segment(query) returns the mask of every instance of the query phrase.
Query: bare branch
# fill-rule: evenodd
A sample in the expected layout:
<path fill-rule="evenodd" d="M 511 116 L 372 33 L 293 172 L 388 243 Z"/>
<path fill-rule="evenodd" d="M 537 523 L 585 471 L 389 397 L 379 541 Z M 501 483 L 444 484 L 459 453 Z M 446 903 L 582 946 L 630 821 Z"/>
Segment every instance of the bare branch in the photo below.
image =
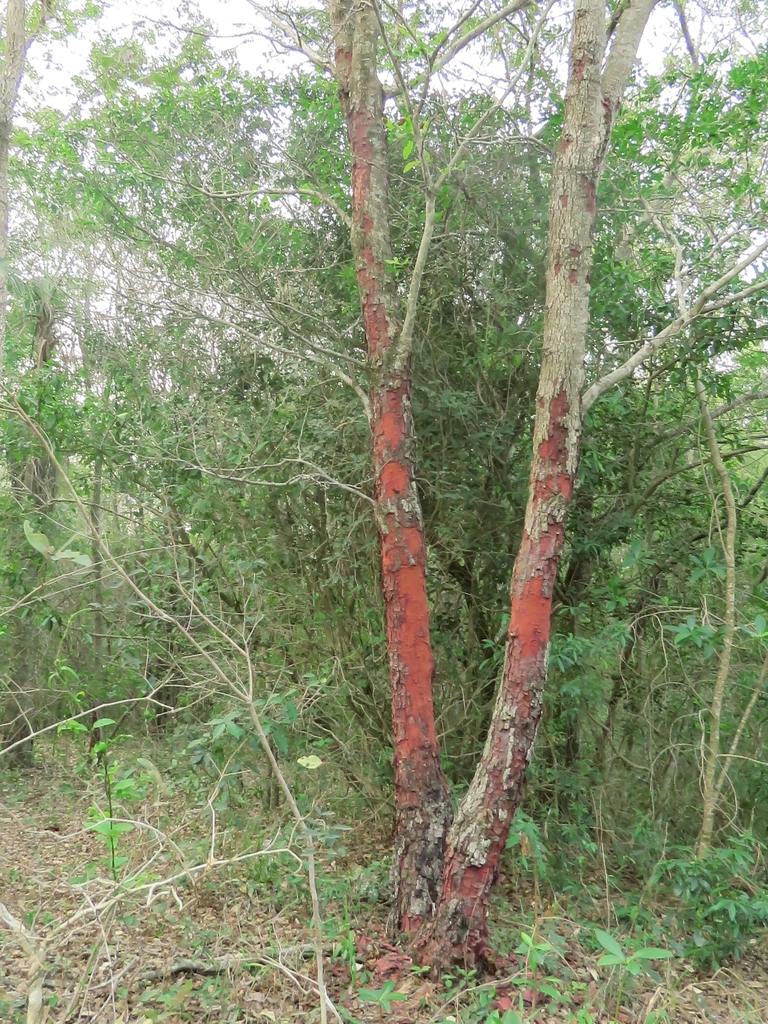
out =
<path fill-rule="evenodd" d="M 432 75 L 439 71 L 449 63 L 459 52 L 476 39 L 483 35 L 501 21 L 520 10 L 533 5 L 538 0 L 514 0 L 484 19 L 457 39 L 444 54 L 438 57 L 440 51 L 447 41 L 447 38 L 433 50 L 429 62 Z"/>
<path fill-rule="evenodd" d="M 258 345 L 270 350 L 293 358 L 297 358 L 323 366 L 354 390 L 361 402 L 367 419 L 370 419 L 370 404 L 368 396 L 360 385 L 353 378 L 327 359 L 307 352 L 303 352 L 299 349 L 293 350 L 273 342 L 268 339 L 257 335 L 237 323 L 206 314 L 200 314 L 211 322 L 232 328 L 244 336 L 250 338 Z M 305 339 L 305 343 L 316 352 L 334 357 L 352 364 L 360 365 L 360 361 L 350 356 L 328 350 Z"/>
<path fill-rule="evenodd" d="M 681 466 L 676 466 L 663 472 L 651 481 L 631 508 L 631 514 L 635 515 L 639 510 L 652 496 L 659 487 L 669 480 L 683 473 L 690 472 L 701 467 L 707 463 L 703 460 L 699 459 L 691 463 Z M 768 451 L 768 443 L 747 445 L 722 453 L 722 460 L 727 460 L 749 454 Z M 702 534 L 690 539 L 690 544 L 706 535 Z"/>
<path fill-rule="evenodd" d="M 768 399 L 768 391 L 750 392 L 728 403 L 722 405 L 712 410 L 710 414 L 713 420 L 752 402 Z M 691 430 L 696 423 L 690 422 L 677 427 L 667 429 L 657 436 L 659 440 L 669 440 L 681 436 Z"/>
<path fill-rule="evenodd" d="M 227 472 L 206 466 L 199 462 L 193 463 L 186 463 L 208 476 L 230 482 L 245 484 L 251 486 L 260 486 L 280 488 L 288 487 L 301 482 L 310 482 L 321 485 L 328 485 L 342 489 L 375 506 L 374 499 L 359 488 L 333 478 L 320 467 L 304 459 L 284 459 L 281 464 L 298 464 L 307 466 L 312 472 L 297 474 L 284 481 L 261 479 L 242 475 L 242 471 L 236 472 Z"/>
<path fill-rule="evenodd" d="M 418 298 L 434 229 L 435 217 L 435 197 L 434 192 L 430 192 L 426 198 L 425 221 L 419 248 L 411 277 L 406 305 L 405 314 L 398 342 L 401 355 L 411 350 L 413 330 L 415 324 Z"/>
<path fill-rule="evenodd" d="M 497 101 L 482 114 L 467 133 L 451 159 L 438 178 L 434 186 L 435 190 L 439 189 L 448 179 L 458 164 L 465 155 L 470 145 L 490 118 L 501 108 L 508 97 L 516 88 L 527 68 L 528 62 L 533 52 L 549 13 L 557 0 L 551 0 L 541 15 L 532 33 L 521 62 L 520 68 Z"/>
<path fill-rule="evenodd" d="M 673 0 L 673 4 L 679 19 L 682 32 L 694 71 L 699 71 L 699 59 L 690 32 L 686 16 L 682 5 L 681 0 Z"/>
<path fill-rule="evenodd" d="M 728 753 L 723 755 L 725 762 L 722 767 L 715 789 L 715 799 L 719 800 L 725 782 L 728 776 L 731 760 L 735 757 L 744 730 L 762 691 L 768 671 L 768 655 L 764 660 L 749 702 L 742 715 L 731 742 Z"/>
<path fill-rule="evenodd" d="M 756 246 L 740 261 L 713 283 L 702 290 L 698 298 L 689 311 L 680 316 L 655 336 L 647 340 L 635 353 L 613 370 L 592 384 L 585 392 L 582 398 L 582 413 L 586 412 L 602 394 L 631 374 L 669 340 L 675 337 L 699 316 L 704 315 L 714 310 L 736 302 L 768 286 L 768 280 L 748 287 L 716 303 L 708 304 L 709 299 L 755 262 L 768 248 L 768 239 Z"/>
<path fill-rule="evenodd" d="M 736 581 L 735 550 L 737 527 L 737 510 L 729 474 L 722 457 L 710 413 L 703 384 L 700 379 L 696 381 L 696 391 L 712 463 L 719 480 L 726 511 L 726 526 L 724 534 L 718 527 L 725 564 L 724 603 L 724 634 L 709 712 L 709 727 L 706 733 L 706 753 L 703 760 L 702 824 L 697 851 L 699 857 L 704 857 L 711 842 L 719 793 L 719 788 L 716 780 L 720 755 L 722 709 L 729 673 L 736 628 Z M 724 770 L 720 777 L 724 782 Z"/>
<path fill-rule="evenodd" d="M 302 54 L 318 68 L 324 71 L 332 71 L 332 66 L 330 60 L 326 58 L 317 50 L 303 40 L 296 26 L 286 19 L 280 17 L 273 12 L 252 0 L 248 0 L 252 8 L 264 18 L 284 36 L 283 44 L 286 48 Z"/>
<path fill-rule="evenodd" d="M 526 69 L 541 31 L 556 0 L 550 0 L 536 25 L 529 41 L 518 71 L 500 98 L 481 115 L 467 133 L 450 160 L 437 179 L 433 182 L 424 156 L 423 141 L 417 133 L 419 129 L 414 121 L 415 142 L 428 192 L 426 201 L 424 226 L 418 252 L 410 282 L 403 325 L 398 340 L 398 352 L 401 359 L 410 352 L 420 289 L 434 230 L 436 193 L 446 182 L 468 150 L 470 145 L 490 118 L 501 108 L 505 100 L 517 86 Z M 396 70 L 400 66 L 395 62 Z"/>

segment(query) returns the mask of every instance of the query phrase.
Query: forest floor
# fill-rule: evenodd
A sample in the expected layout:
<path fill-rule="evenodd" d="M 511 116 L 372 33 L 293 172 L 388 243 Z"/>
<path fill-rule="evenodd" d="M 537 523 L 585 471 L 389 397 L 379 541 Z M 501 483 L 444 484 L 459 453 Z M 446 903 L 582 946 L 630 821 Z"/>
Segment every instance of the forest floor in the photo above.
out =
<path fill-rule="evenodd" d="M 132 818 L 147 825 L 114 835 L 115 846 L 93 829 L 106 802 L 100 773 L 84 772 L 85 759 L 68 743 L 62 751 L 38 750 L 38 765 L 24 774 L 0 773 L 0 899 L 45 947 L 44 1021 L 50 1024 L 79 1021 L 139 1024 L 154 1022 L 290 1022 L 319 1020 L 312 928 L 302 866 L 291 854 L 272 854 L 211 866 L 192 881 L 179 872 L 181 864 L 204 864 L 211 850 L 211 824 L 215 821 L 215 860 L 256 853 L 280 813 L 265 811 L 255 790 L 239 789 L 235 809 L 201 801 L 199 790 L 171 783 L 157 767 L 168 754 L 146 745 L 139 770 L 115 773 L 112 790 L 120 779 L 134 779 Z M 335 832 L 319 866 L 324 923 L 324 963 L 330 999 L 329 1019 L 362 1024 L 497 1024 L 518 1019 L 539 1024 L 635 1024 L 704 1024 L 757 1024 L 768 1021 L 768 944 L 752 943 L 749 956 L 710 975 L 698 974 L 678 958 L 661 965 L 659 975 L 627 978 L 597 966 L 598 953 L 582 941 L 591 924 L 572 920 L 557 906 L 531 911 L 532 894 L 499 890 L 492 935 L 499 956 L 496 978 L 480 980 L 470 974 L 432 980 L 415 970 L 404 951 L 386 942 L 386 907 L 376 886 L 383 884 L 386 835 L 372 821 L 359 821 L 348 832 Z M 10 930 L 0 930 L 0 1021 L 15 1024 L 25 1019 L 27 955 Z M 526 930 L 540 947 L 538 967 L 513 951 Z M 111 875 L 135 880 L 117 903 L 104 904 L 116 891 Z M 181 874 L 173 883 L 151 888 L 153 879 Z M 259 842 L 249 846 L 247 823 Z"/>

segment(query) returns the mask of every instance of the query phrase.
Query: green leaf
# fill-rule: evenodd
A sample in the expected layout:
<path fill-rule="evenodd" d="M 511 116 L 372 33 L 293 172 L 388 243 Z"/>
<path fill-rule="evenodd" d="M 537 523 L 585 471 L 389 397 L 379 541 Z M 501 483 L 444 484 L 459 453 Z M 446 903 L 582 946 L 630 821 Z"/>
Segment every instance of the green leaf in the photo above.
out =
<path fill-rule="evenodd" d="M 131 778 L 118 780 L 114 785 L 113 790 L 113 795 L 119 798 L 122 798 L 134 794 L 136 790 L 136 781 Z"/>
<path fill-rule="evenodd" d="M 57 728 L 57 734 L 61 734 L 62 732 L 69 731 L 75 733 L 83 733 L 88 731 L 87 727 L 78 721 L 74 720 L 69 720 L 59 724 Z"/>
<path fill-rule="evenodd" d="M 23 526 L 24 532 L 27 540 L 33 548 L 46 557 L 50 557 L 54 553 L 55 549 L 44 533 L 35 532 L 32 528 L 28 520 L 25 520 Z"/>
<path fill-rule="evenodd" d="M 92 724 L 92 729 L 102 728 L 116 724 L 115 720 L 105 717 L 106 718 L 101 718 Z"/>
<path fill-rule="evenodd" d="M 615 938 L 608 933 L 597 928 L 595 932 L 597 939 L 600 944 L 609 954 L 626 959 L 622 950 Z"/>
<path fill-rule="evenodd" d="M 761 614 L 756 616 L 754 623 L 754 627 L 757 634 L 761 636 L 765 634 L 768 623 L 765 616 Z"/>
<path fill-rule="evenodd" d="M 133 830 L 134 826 L 131 822 L 112 821 L 112 834 L 122 834 Z"/>
<path fill-rule="evenodd" d="M 320 767 L 323 763 L 320 758 L 313 754 L 302 757 L 297 760 L 298 764 L 310 770 L 315 770 Z"/>
<path fill-rule="evenodd" d="M 90 567 L 93 563 L 91 557 L 86 553 L 80 552 L 73 549 L 66 548 L 61 549 L 51 556 L 54 561 L 64 559 L 68 559 L 79 565 L 86 567 Z"/>
<path fill-rule="evenodd" d="M 565 996 L 552 985 L 545 983 L 539 983 L 537 988 L 538 992 L 548 996 L 555 1002 L 563 1002 L 567 1001 L 569 997 Z"/>
<path fill-rule="evenodd" d="M 633 955 L 633 959 L 649 960 L 662 959 L 666 959 L 670 958 L 674 955 L 671 951 L 659 948 L 650 947 L 638 950 Z"/>
<path fill-rule="evenodd" d="M 606 953 L 597 961 L 598 966 L 612 966 L 625 964 L 627 960 L 623 953 L 614 954 Z"/>
<path fill-rule="evenodd" d="M 405 145 L 403 149 L 403 159 L 407 160 L 409 156 L 410 156 L 414 149 L 414 141 L 410 139 Z"/>
<path fill-rule="evenodd" d="M 510 1009 L 506 1011 L 501 1019 L 502 1024 L 522 1024 L 522 1019 L 519 1013 L 515 1009 Z"/>
<path fill-rule="evenodd" d="M 361 1001 L 378 1003 L 388 1014 L 391 1009 L 391 1003 L 395 1001 L 408 1001 L 408 996 L 404 993 L 394 991 L 395 983 L 391 980 L 385 982 L 380 990 L 359 989 L 358 996 Z"/>

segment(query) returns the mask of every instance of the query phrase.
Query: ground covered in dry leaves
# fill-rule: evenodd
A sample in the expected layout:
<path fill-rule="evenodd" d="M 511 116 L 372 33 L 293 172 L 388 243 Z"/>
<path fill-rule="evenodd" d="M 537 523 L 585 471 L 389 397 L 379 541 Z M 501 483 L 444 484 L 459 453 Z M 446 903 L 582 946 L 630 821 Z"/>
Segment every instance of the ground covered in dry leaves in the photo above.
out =
<path fill-rule="evenodd" d="M 117 764 L 112 777 L 113 816 L 137 823 L 111 837 L 93 829 L 108 808 L 102 771 L 92 768 L 73 742 L 37 750 L 38 765 L 25 775 L 0 774 L 0 899 L 45 948 L 44 1021 L 54 1024 L 79 1021 L 130 1024 L 155 1022 L 308 1022 L 320 1020 L 309 898 L 298 840 L 280 807 L 267 809 L 261 779 L 242 777 L 220 786 L 149 744 Z M 514 1021 L 573 1024 L 687 1022 L 768 1022 L 768 950 L 755 943 L 749 958 L 703 978 L 677 959 L 662 965 L 656 978 L 622 979 L 619 972 L 597 967 L 597 954 L 581 942 L 587 928 L 550 906 L 534 914 L 529 897 L 500 889 L 493 935 L 498 955 L 496 978 L 482 979 L 458 971 L 453 978 L 430 979 L 414 967 L 405 952 L 386 941 L 386 836 L 374 820 L 354 820 L 338 829 L 318 812 L 317 821 L 327 825 L 320 841 L 320 892 L 324 921 L 323 957 L 330 998 L 329 1020 L 426 1024 L 503 1024 Z M 0 931 L 0 1022 L 25 1021 L 28 956 L 8 929 Z M 554 948 L 535 965 L 518 952 L 521 931 Z M 294 851 L 256 855 L 267 847 Z"/>

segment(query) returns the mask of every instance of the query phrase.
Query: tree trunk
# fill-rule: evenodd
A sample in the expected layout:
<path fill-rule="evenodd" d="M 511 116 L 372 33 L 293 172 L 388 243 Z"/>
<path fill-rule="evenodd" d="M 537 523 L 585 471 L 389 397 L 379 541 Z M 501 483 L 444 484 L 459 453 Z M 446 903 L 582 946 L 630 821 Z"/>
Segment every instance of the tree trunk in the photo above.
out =
<path fill-rule="evenodd" d="M 23 70 L 26 43 L 25 34 L 25 5 L 23 0 L 8 0 L 4 28 L 4 50 L 2 66 L 0 70 L 0 379 L 3 378 L 5 340 L 6 332 L 6 309 L 8 289 L 8 231 L 9 209 L 8 184 L 8 165 L 13 113 Z"/>
<path fill-rule="evenodd" d="M 414 472 L 415 435 L 411 408 L 412 379 L 409 341 L 402 330 L 400 303 L 388 264 L 392 258 L 389 219 L 389 182 L 387 145 L 383 119 L 383 96 L 376 65 L 378 26 L 373 4 L 328 0 L 336 45 L 335 66 L 348 130 L 352 162 L 352 247 L 367 345 L 370 380 L 370 415 L 376 520 L 379 534 L 391 685 L 395 789 L 395 847 L 392 873 L 396 895 L 392 924 L 400 930 L 410 933 L 431 917 L 439 889 L 446 832 L 451 819 L 448 789 L 440 764 L 433 705 L 434 662 L 430 640 L 426 574 L 427 553 Z"/>
<path fill-rule="evenodd" d="M 526 773 L 540 717 L 547 666 L 553 591 L 578 464 L 581 435 L 580 397 L 589 309 L 590 279 L 597 190 L 603 159 L 619 104 L 653 0 L 635 0 L 622 14 L 604 74 L 601 70 L 606 43 L 605 4 L 600 0 L 576 0 L 562 137 L 553 164 L 542 360 L 536 403 L 532 462 L 524 530 L 511 581 L 511 613 L 503 674 L 482 759 L 450 830 L 439 903 L 432 925 L 424 931 L 419 944 L 419 958 L 439 971 L 458 963 L 483 966 L 486 957 L 487 903 L 515 812 L 522 801 Z"/>
<path fill-rule="evenodd" d="M 719 791 L 716 779 L 720 760 L 720 738 L 722 713 L 736 630 L 736 581 L 735 554 L 737 523 L 737 509 L 728 471 L 722 458 L 702 382 L 698 379 L 696 387 L 702 419 L 712 461 L 720 483 L 726 510 L 726 529 L 721 541 L 725 564 L 724 599 L 724 635 L 709 713 L 708 733 L 703 767 L 702 806 L 702 823 L 697 848 L 697 856 L 703 858 L 708 851 L 712 838 Z"/>
<path fill-rule="evenodd" d="M 25 6 L 23 0 L 7 0 L 3 38 L 4 50 L 0 78 L 0 382 L 4 377 L 4 357 L 6 330 L 8 287 L 8 223 L 9 219 L 8 166 L 13 112 L 22 75 L 25 51 Z M 31 720 L 34 702 L 32 697 L 30 632 L 32 616 L 19 622 L 14 670 L 4 714 L 6 725 L 4 732 L 4 745 L 9 746 L 24 741 L 9 754 L 7 763 L 28 767 L 32 762 Z"/>

